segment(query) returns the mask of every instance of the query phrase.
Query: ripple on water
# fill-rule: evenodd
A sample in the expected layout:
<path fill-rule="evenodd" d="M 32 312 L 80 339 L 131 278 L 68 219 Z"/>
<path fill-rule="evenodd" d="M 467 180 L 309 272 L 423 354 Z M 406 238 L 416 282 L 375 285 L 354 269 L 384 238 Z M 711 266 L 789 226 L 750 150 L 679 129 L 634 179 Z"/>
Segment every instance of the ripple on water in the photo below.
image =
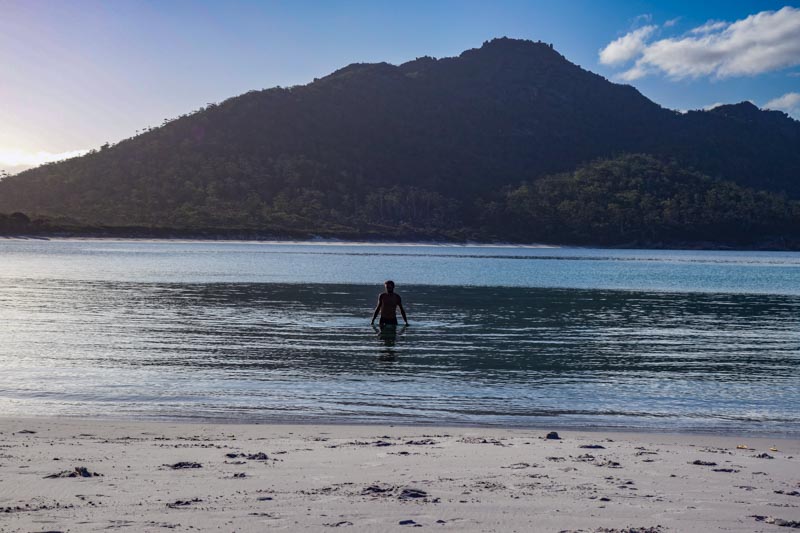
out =
<path fill-rule="evenodd" d="M 0 276 L 0 409 L 9 414 L 69 414 L 325 421 L 540 425 L 790 432 L 800 434 L 800 363 L 800 296 L 793 290 L 799 255 L 643 252 L 538 250 L 512 249 L 479 253 L 456 248 L 355 250 L 216 245 L 88 244 L 82 248 L 38 243 L 12 253 Z M 401 283 L 412 326 L 389 336 L 369 328 L 368 320 L 380 285 L 375 262 L 390 253 L 417 281 L 426 268 L 429 280 L 477 277 L 509 286 L 473 286 Z M 738 291 L 691 290 L 706 279 L 706 289 L 739 282 Z M 557 275 L 572 289 L 535 286 Z M 314 257 L 311 266 L 289 269 L 298 254 Z M 360 277 L 357 282 L 337 283 L 336 277 Z M 528 286 L 517 286 L 532 272 Z"/>

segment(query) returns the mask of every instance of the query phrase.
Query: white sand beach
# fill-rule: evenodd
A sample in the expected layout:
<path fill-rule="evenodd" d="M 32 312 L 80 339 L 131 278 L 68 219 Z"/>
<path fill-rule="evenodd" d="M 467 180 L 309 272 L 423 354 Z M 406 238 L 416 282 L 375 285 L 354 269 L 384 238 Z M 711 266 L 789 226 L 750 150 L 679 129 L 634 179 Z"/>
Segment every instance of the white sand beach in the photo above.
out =
<path fill-rule="evenodd" d="M 559 431 L 560 440 L 545 438 L 548 430 L 318 425 L 251 425 L 110 421 L 60 418 L 0 418 L 0 532 L 162 531 L 400 531 L 414 526 L 437 531 L 624 531 L 628 532 L 697 531 L 787 531 L 800 523 L 800 441 L 772 438 L 604 432 Z"/>

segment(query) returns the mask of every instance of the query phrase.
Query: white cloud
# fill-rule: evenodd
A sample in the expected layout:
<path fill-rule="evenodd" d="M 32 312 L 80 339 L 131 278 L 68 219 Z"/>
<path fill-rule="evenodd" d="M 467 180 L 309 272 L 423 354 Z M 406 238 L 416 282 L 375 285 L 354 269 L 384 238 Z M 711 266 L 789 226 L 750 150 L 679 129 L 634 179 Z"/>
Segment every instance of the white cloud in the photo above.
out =
<path fill-rule="evenodd" d="M 663 26 L 667 28 L 675 26 L 681 19 L 683 17 L 677 17 L 666 21 L 663 25 Z"/>
<path fill-rule="evenodd" d="M 800 119 L 800 93 L 796 92 L 789 92 L 764 104 L 764 108 L 769 109 L 784 111 L 795 118 Z"/>
<path fill-rule="evenodd" d="M 721 21 L 717 21 L 711 20 L 698 27 L 691 29 L 688 33 L 697 34 L 705 34 L 710 33 L 721 30 L 729 26 L 730 22 Z"/>
<path fill-rule="evenodd" d="M 654 25 L 648 25 L 632 31 L 608 44 L 604 49 L 599 52 L 601 64 L 614 65 L 625 63 L 641 54 L 646 45 L 646 41 L 658 27 Z"/>
<path fill-rule="evenodd" d="M 633 67 L 620 74 L 621 79 L 631 81 L 653 73 L 663 73 L 674 79 L 710 76 L 721 78 L 737 76 L 749 76 L 800 65 L 800 9 L 787 6 L 777 11 L 764 11 L 734 22 L 710 21 L 678 37 L 666 38 L 648 43 L 647 39 L 652 33 L 652 29 L 637 41 L 633 37 L 633 32 L 612 42 L 600 52 L 600 63 L 615 65 L 637 58 Z"/>
<path fill-rule="evenodd" d="M 643 77 L 649 73 L 648 69 L 644 66 L 638 64 L 624 72 L 619 75 L 620 78 L 626 81 L 633 81 L 642 77 Z"/>
<path fill-rule="evenodd" d="M 710 110 L 714 109 L 725 104 L 721 102 L 715 102 L 702 108 L 707 111 Z"/>
<path fill-rule="evenodd" d="M 765 106 L 766 108 L 783 110 L 788 108 L 797 107 L 800 103 L 800 93 L 795 92 L 791 92 L 783 95 L 768 102 Z"/>
<path fill-rule="evenodd" d="M 41 165 L 45 163 L 53 162 L 80 156 L 86 154 L 89 150 L 77 150 L 58 153 L 47 152 L 45 151 L 31 152 L 18 149 L 6 149 L 0 148 L 0 169 L 4 169 L 9 170 L 9 168 L 20 170 Z"/>

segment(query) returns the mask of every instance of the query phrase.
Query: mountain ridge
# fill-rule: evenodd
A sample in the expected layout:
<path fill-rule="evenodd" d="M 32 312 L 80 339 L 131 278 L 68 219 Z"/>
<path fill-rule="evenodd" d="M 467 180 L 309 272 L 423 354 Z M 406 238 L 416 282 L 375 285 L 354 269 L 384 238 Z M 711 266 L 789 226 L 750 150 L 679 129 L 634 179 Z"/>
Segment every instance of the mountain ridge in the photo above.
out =
<path fill-rule="evenodd" d="M 546 43 L 499 38 L 450 58 L 421 57 L 398 65 L 383 63 L 353 63 L 306 85 L 250 91 L 85 156 L 32 169 L 0 181 L 0 212 L 16 211 L 92 224 L 188 227 L 280 227 L 313 230 L 341 227 L 354 232 L 390 227 L 399 232 L 423 229 L 454 231 L 459 228 L 492 236 L 503 224 L 492 229 L 485 220 L 487 207 L 505 202 L 507 191 L 552 175 L 573 171 L 599 159 L 619 158 L 632 153 L 648 154 L 663 161 L 672 160 L 717 180 L 794 199 L 800 197 L 800 124 L 779 112 L 762 111 L 747 102 L 683 114 L 659 106 L 630 85 L 618 85 L 571 62 Z M 386 205 L 413 206 L 394 213 Z"/>

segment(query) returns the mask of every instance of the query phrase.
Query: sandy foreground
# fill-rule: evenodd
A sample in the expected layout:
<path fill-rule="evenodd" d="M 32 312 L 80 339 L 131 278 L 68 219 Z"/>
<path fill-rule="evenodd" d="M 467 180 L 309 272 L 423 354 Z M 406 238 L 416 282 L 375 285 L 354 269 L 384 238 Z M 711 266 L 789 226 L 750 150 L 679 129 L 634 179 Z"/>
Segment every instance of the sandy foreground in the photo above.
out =
<path fill-rule="evenodd" d="M 177 530 L 184 531 L 400 531 L 416 527 L 437 531 L 681 531 L 787 531 L 800 526 L 800 440 L 765 439 L 686 435 L 559 431 L 560 440 L 545 439 L 548 430 L 522 430 L 388 426 L 187 424 L 159 422 L 127 422 L 42 418 L 26 419 L 0 418 L 0 532 L 127 530 L 132 532 Z"/>

